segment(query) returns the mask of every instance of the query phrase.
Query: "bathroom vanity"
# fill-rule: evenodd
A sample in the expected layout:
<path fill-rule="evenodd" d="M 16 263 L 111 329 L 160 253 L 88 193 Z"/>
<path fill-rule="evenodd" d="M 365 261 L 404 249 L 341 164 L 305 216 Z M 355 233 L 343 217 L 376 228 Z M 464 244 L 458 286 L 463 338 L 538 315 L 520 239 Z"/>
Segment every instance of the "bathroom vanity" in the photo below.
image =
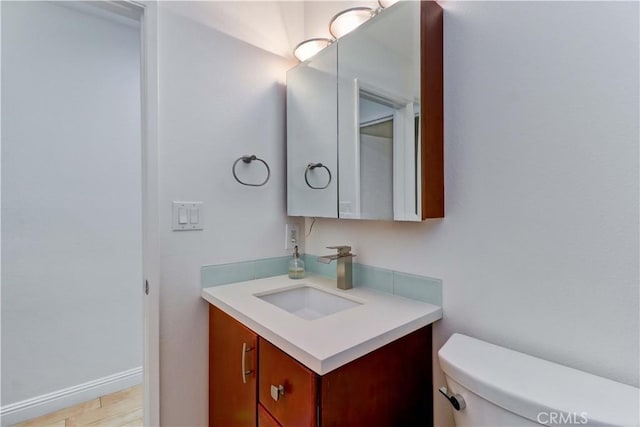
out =
<path fill-rule="evenodd" d="M 210 343 L 209 382 L 210 426 L 366 426 L 379 425 L 432 426 L 432 369 L 431 324 L 442 316 L 441 307 L 364 288 L 342 291 L 335 288 L 335 281 L 319 277 L 310 277 L 293 282 L 284 275 L 203 289 L 202 297 L 210 303 Z"/>

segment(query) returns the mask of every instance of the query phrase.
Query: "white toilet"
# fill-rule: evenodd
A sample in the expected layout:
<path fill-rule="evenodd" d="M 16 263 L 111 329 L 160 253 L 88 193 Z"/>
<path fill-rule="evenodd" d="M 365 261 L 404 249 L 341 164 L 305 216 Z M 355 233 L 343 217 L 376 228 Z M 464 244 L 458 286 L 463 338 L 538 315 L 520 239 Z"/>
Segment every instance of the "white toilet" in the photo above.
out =
<path fill-rule="evenodd" d="M 448 388 L 441 389 L 441 393 L 447 393 L 453 401 L 452 406 L 461 406 L 460 410 L 453 410 L 456 427 L 472 426 L 505 427 L 549 425 L 571 425 L 636 427 L 640 425 L 640 389 L 494 345 L 460 334 L 454 334 L 438 352 L 440 366 L 445 374 Z"/>

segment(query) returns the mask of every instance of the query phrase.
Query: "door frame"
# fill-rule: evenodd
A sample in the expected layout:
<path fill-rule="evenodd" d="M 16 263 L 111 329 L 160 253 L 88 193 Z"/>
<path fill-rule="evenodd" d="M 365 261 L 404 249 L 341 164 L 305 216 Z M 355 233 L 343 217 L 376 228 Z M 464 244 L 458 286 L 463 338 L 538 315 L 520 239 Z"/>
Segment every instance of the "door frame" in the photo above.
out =
<path fill-rule="evenodd" d="M 105 1 L 105 6 L 117 13 L 128 16 L 132 14 L 139 16 L 140 21 L 141 53 L 141 122 L 142 198 L 143 282 L 141 288 L 143 295 L 143 317 L 144 333 L 143 366 L 144 426 L 160 426 L 160 399 L 159 326 L 159 220 L 158 216 L 159 190 L 158 167 L 158 5 L 156 0 L 124 0 L 122 1 Z"/>
<path fill-rule="evenodd" d="M 158 6 L 156 1 L 143 1 L 139 2 L 126 0 L 131 7 L 142 8 L 141 27 L 141 48 L 142 64 L 141 71 L 142 142 L 143 246 L 143 279 L 147 290 L 144 296 L 144 349 L 143 353 L 144 413 L 144 426 L 160 426 L 160 402 L 159 309 L 160 274 L 159 269 L 159 218 L 158 135 Z"/>

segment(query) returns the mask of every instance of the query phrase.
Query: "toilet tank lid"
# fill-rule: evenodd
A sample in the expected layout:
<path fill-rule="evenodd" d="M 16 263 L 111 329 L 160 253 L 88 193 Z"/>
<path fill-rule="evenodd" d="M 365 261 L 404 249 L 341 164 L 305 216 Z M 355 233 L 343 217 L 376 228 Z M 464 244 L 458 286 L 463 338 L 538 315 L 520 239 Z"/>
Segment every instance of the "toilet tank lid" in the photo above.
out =
<path fill-rule="evenodd" d="M 640 426 L 640 389 L 581 371 L 511 350 L 460 334 L 453 334 L 438 353 L 440 366 L 447 376 L 477 395 L 498 406 L 538 423 L 549 420 L 545 413 L 555 413 L 572 418 L 574 424 L 585 424 L 580 422 L 586 417 L 589 426 Z"/>

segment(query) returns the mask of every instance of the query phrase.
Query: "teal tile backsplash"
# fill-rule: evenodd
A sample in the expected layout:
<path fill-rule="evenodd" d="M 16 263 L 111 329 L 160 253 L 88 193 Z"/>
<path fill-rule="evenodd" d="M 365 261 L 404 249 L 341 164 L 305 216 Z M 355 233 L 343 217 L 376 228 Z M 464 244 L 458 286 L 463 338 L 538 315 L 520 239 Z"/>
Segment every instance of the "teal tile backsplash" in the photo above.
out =
<path fill-rule="evenodd" d="M 286 274 L 288 269 L 289 256 L 284 257 L 270 258 L 243 262 L 205 266 L 201 267 L 201 284 L 203 288 L 244 281 Z"/>
<path fill-rule="evenodd" d="M 304 254 L 303 259 L 305 263 L 305 268 L 308 272 L 327 277 L 332 278 L 336 278 L 337 274 L 336 267 L 334 262 L 328 264 L 322 263 L 317 261 L 318 257 L 317 255 Z"/>
<path fill-rule="evenodd" d="M 437 305 L 442 306 L 442 281 L 439 279 L 397 272 L 393 271 L 393 294 Z"/>
<path fill-rule="evenodd" d="M 393 271 L 357 263 L 353 263 L 354 287 L 365 287 L 437 305 L 442 306 L 442 281 L 438 279 Z M 286 256 L 234 263 L 205 266 L 201 267 L 201 281 L 202 287 L 207 287 L 287 274 L 290 256 Z M 317 261 L 318 256 L 304 253 L 302 257 L 305 263 L 306 272 L 331 278 L 336 278 L 336 269 L 335 262 L 328 264 L 321 263 Z"/>
<path fill-rule="evenodd" d="M 353 276 L 354 286 L 369 287 L 384 292 L 393 293 L 393 271 L 369 266 L 363 264 L 355 263 L 353 267 Z"/>
<path fill-rule="evenodd" d="M 282 257 L 265 259 L 263 259 L 254 261 L 254 270 L 256 279 L 269 277 L 287 274 L 288 270 L 288 266 L 291 259 L 290 255 Z"/>

